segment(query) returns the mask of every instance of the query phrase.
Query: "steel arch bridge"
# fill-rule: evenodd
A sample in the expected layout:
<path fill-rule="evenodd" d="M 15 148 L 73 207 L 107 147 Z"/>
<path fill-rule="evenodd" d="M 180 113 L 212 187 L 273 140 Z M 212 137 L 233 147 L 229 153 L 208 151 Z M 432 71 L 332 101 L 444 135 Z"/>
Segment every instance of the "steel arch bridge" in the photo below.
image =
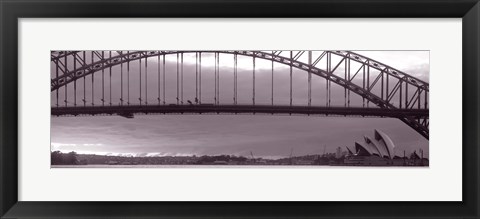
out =
<path fill-rule="evenodd" d="M 429 138 L 429 84 L 413 76 L 385 64 L 351 51 L 51 51 L 51 93 L 52 100 L 51 115 L 57 116 L 102 115 L 118 115 L 131 118 L 138 113 L 152 114 L 215 113 L 235 113 L 327 115 L 354 116 L 370 116 L 398 118 L 427 139 Z M 265 74 L 265 69 L 261 70 L 255 65 L 261 61 L 271 63 L 271 88 L 268 92 L 271 97 L 267 104 L 256 101 L 260 87 L 264 88 L 266 83 L 260 84 L 256 80 L 259 74 Z M 307 95 L 305 104 L 293 104 L 294 96 L 293 76 L 301 73 L 306 74 L 305 86 Z M 184 79 L 186 74 L 195 78 L 194 98 L 184 101 Z M 246 104 L 238 102 L 243 92 L 239 92 L 239 86 L 243 83 L 252 83 L 251 102 Z M 226 87 L 232 91 L 230 102 L 221 101 L 221 84 L 225 77 L 231 77 L 231 85 Z M 282 105 L 274 101 L 274 91 L 285 88 L 289 90 L 289 103 Z M 280 71 L 288 73 L 289 80 L 280 86 L 274 87 L 274 79 Z M 202 92 L 206 87 L 214 87 L 213 102 L 202 102 Z M 176 83 L 176 101 L 168 102 L 168 88 L 172 83 Z M 314 95 L 319 93 L 321 85 L 322 104 L 313 104 Z M 252 78 L 246 82 L 237 80 L 248 70 Z M 206 83 L 202 76 L 203 69 L 203 75 L 214 72 L 213 81 Z M 342 95 L 343 105 L 332 105 L 332 99 Z M 248 59 L 248 66 L 239 67 L 239 58 Z M 220 65 L 220 56 L 224 60 L 231 60 L 231 66 Z M 206 58 L 213 59 L 213 66 L 204 67 Z M 358 96 L 361 100 L 351 102 L 351 94 Z M 314 78 L 322 79 L 323 84 L 313 83 Z M 131 94 L 132 89 L 138 90 L 137 94 Z M 190 72 L 186 66 L 194 67 Z M 169 81 L 167 76 L 175 78 Z M 202 67 L 202 56 L 204 60 Z"/>

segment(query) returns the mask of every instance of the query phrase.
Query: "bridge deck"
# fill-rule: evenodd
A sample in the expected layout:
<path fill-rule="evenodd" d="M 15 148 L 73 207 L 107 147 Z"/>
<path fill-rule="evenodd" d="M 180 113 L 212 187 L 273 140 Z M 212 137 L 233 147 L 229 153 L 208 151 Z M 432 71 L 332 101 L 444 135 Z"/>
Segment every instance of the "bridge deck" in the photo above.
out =
<path fill-rule="evenodd" d="M 392 109 L 352 107 L 345 108 L 345 107 L 289 106 L 255 105 L 220 105 L 206 104 L 190 105 L 192 104 L 182 105 L 171 104 L 167 105 L 133 105 L 111 106 L 92 106 L 60 107 L 51 107 L 51 115 L 56 116 L 102 115 L 118 115 L 132 118 L 134 114 L 224 114 L 290 114 L 313 115 L 329 115 L 352 116 L 385 117 L 399 118 L 407 116 L 417 118 L 423 118 L 428 117 L 429 113 L 428 109 Z"/>

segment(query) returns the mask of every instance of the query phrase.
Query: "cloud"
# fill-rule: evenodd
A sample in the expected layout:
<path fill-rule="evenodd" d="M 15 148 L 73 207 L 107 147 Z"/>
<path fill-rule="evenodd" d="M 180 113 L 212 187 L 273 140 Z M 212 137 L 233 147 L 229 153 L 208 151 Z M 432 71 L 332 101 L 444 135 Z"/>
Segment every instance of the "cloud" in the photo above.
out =
<path fill-rule="evenodd" d="M 52 140 L 57 141 L 69 142 L 97 141 L 102 146 L 85 146 L 68 148 L 69 150 L 97 152 L 102 153 L 107 152 L 111 153 L 132 154 L 138 156 L 152 156 L 156 155 L 169 156 L 184 154 L 233 154 L 247 156 L 251 151 L 260 156 L 285 156 L 293 147 L 296 154 L 307 154 L 323 152 L 323 146 L 327 147 L 327 152 L 333 152 L 336 147 L 352 146 L 355 141 L 361 139 L 363 135 L 372 135 L 373 129 L 377 128 L 389 134 L 397 146 L 408 151 L 421 148 L 428 151 L 428 141 L 397 119 L 325 117 L 287 116 L 271 116 L 197 115 L 172 116 L 144 116 L 140 119 L 127 119 L 116 117 L 87 117 L 81 120 L 73 118 L 55 118 L 51 127 L 60 127 L 74 124 L 85 128 L 80 138 L 52 129 Z M 111 123 L 111 121 L 116 121 L 118 127 L 124 124 L 136 123 L 137 128 L 134 135 L 123 129 L 117 129 L 96 133 L 92 133 L 88 127 Z"/>
<path fill-rule="evenodd" d="M 126 156 L 167 156 L 197 154 L 226 154 L 249 155 L 250 151 L 261 156 L 287 156 L 293 147 L 295 154 L 323 153 L 324 145 L 330 153 L 337 147 L 353 146 L 354 141 L 373 133 L 373 129 L 378 128 L 389 134 L 398 147 L 398 153 L 412 151 L 422 147 L 428 154 L 428 141 L 399 120 L 384 118 L 363 118 L 245 115 L 154 115 L 150 116 L 135 116 L 134 120 L 116 116 L 84 117 L 77 118 L 69 117 L 51 118 L 52 150 L 71 151 L 110 154 L 120 154 Z M 146 80 L 143 65 L 142 76 L 138 73 L 139 63 L 132 63 L 129 75 L 124 67 L 122 73 L 119 65 L 112 68 L 112 76 L 121 74 L 123 78 L 113 76 L 110 82 L 110 69 L 105 70 L 103 77 L 106 87 L 102 89 L 102 72 L 85 78 L 85 99 L 87 105 L 102 105 L 101 99 L 105 99 L 105 104 L 118 104 L 121 98 L 134 104 L 138 104 L 138 98 L 142 95 L 142 100 L 151 103 L 158 103 L 157 97 L 163 98 L 163 77 L 158 87 L 158 66 L 153 58 L 148 64 L 148 72 Z M 429 52 L 414 51 L 358 51 L 360 53 L 427 81 L 429 72 Z M 257 60 L 255 92 L 257 104 L 271 104 L 271 61 Z M 273 82 L 275 104 L 285 105 L 290 103 L 290 70 L 276 63 Z M 253 70 L 246 64 L 251 63 L 251 59 L 242 58 L 239 62 L 243 67 L 238 70 L 238 100 L 240 104 L 251 104 L 253 89 Z M 220 71 L 220 99 L 222 103 L 233 103 L 233 68 L 229 67 L 230 57 L 221 58 L 222 64 Z M 202 71 L 202 103 L 213 103 L 214 93 L 213 61 L 205 56 Z M 293 75 L 293 104 L 304 104 L 308 102 L 307 73 L 294 68 Z M 165 80 L 166 103 L 176 103 L 177 89 L 177 72 L 174 56 L 167 61 Z M 194 62 L 186 62 L 184 68 L 184 82 L 183 93 L 184 101 L 194 100 L 199 88 L 196 84 L 196 78 Z M 312 104 L 322 106 L 326 103 L 325 80 L 315 76 L 312 79 Z M 332 84 L 332 105 L 344 106 L 344 89 L 337 85 Z M 83 78 L 77 81 L 77 104 L 83 104 Z M 72 105 L 75 97 L 73 88 L 70 84 L 67 89 L 68 104 Z M 351 93 L 351 106 L 363 104 L 363 98 Z M 60 105 L 65 95 L 65 88 L 60 88 L 59 93 Z M 56 104 L 56 92 L 52 92 L 52 105 Z M 92 78 L 94 90 L 93 101 L 91 96 Z M 132 79 L 127 87 L 126 77 Z"/>

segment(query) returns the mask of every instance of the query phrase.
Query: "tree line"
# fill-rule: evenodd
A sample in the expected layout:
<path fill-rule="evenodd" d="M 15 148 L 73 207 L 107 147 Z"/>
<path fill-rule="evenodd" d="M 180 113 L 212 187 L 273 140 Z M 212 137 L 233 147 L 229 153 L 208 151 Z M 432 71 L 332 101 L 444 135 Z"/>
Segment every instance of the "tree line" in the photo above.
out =
<path fill-rule="evenodd" d="M 63 153 L 59 151 L 55 151 L 51 152 L 51 164 L 54 165 L 77 165 L 79 164 L 78 155 L 77 153 L 73 151 L 68 153 Z"/>

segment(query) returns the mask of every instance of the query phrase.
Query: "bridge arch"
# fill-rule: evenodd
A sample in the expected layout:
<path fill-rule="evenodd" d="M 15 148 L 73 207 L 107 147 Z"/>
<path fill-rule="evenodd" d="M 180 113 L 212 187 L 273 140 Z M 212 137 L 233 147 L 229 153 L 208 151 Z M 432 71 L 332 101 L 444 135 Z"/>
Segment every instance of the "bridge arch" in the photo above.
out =
<path fill-rule="evenodd" d="M 405 109 L 412 108 L 416 106 L 420 109 L 420 98 L 424 98 L 424 109 L 428 109 L 428 101 L 429 84 L 404 72 L 372 59 L 350 51 L 325 51 L 311 63 L 302 62 L 297 59 L 303 54 L 301 50 L 294 55 L 292 51 L 289 56 L 283 56 L 281 51 L 263 52 L 265 51 L 131 51 L 133 52 L 117 51 L 118 55 L 89 63 L 81 58 L 78 51 L 62 51 L 58 52 L 52 52 L 51 60 L 63 73 L 58 77 L 51 79 L 51 90 L 52 92 L 72 82 L 110 67 L 120 65 L 124 63 L 151 57 L 184 53 L 218 53 L 238 55 L 268 60 L 310 73 L 332 82 L 366 99 L 381 108 L 390 109 L 394 110 L 402 107 L 397 107 L 392 104 L 391 99 L 400 88 L 400 94 L 403 85 L 413 87 L 415 92 L 409 100 L 405 96 Z M 380 73 L 376 78 L 371 86 L 360 86 L 352 81 L 353 79 L 342 78 L 334 73 L 343 61 L 347 62 L 347 60 L 361 64 L 362 66 L 378 70 Z M 421 119 L 406 116 L 399 119 L 428 139 L 428 119 Z M 385 74 L 388 77 L 396 78 L 398 82 L 393 90 L 394 93 L 389 96 L 387 86 L 387 95 L 383 97 L 383 78 Z M 330 57 L 334 55 L 341 57 L 341 61 L 330 65 L 330 69 L 325 70 L 315 66 L 324 58 Z M 79 66 L 71 70 L 60 60 L 65 59 L 71 57 Z M 373 88 L 380 79 L 380 76 L 382 81 L 382 97 L 371 92 Z"/>

